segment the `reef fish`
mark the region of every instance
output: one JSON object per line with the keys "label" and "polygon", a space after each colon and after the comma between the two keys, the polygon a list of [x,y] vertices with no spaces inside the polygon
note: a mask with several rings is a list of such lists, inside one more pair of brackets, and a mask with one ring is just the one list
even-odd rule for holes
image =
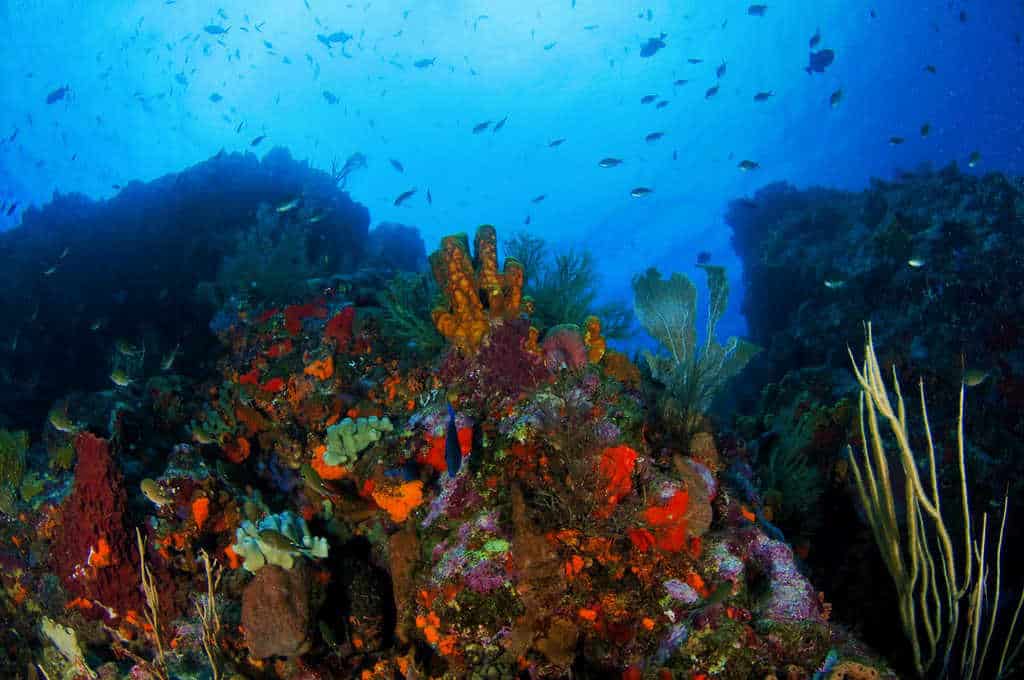
{"label": "reef fish", "polygon": [[473,127],[472,131],[474,134],[478,134],[484,131],[491,125],[492,121],[488,120],[477,124]]}
{"label": "reef fish", "polygon": [[630,195],[635,198],[640,198],[648,195],[654,191],[650,188],[644,187],[637,187],[631,190]]}
{"label": "reef fish", "polygon": [[50,92],[47,96],[46,101],[47,104],[52,104],[60,100],[64,99],[71,89],[66,85]]}
{"label": "reef fish", "polygon": [[140,489],[145,496],[158,507],[162,507],[171,504],[173,500],[156,481],[150,478],[144,478],[140,484]]}
{"label": "reef fish", "polygon": [[337,104],[339,100],[338,97],[331,92],[330,91],[324,90],[322,94],[326,101],[330,104]]}
{"label": "reef fish", "polygon": [[766,101],[774,95],[774,91],[762,91],[755,94],[753,98],[754,102],[762,102]]}
{"label": "reef fish", "polygon": [[665,33],[661,33],[659,37],[648,39],[646,43],[641,47],[640,56],[644,58],[652,57],[654,55],[662,48],[666,47],[664,40],[668,35]]}
{"label": "reef fish", "polygon": [[653,132],[646,135],[645,141],[649,142],[653,142],[659,140],[664,136],[664,132],[659,131],[657,132]]}
{"label": "reef fish", "polygon": [[748,15],[762,17],[766,15],[767,5],[761,4],[754,4],[749,6],[747,11]]}
{"label": "reef fish", "polygon": [[643,104],[648,104],[653,102],[657,99],[657,95],[653,94],[649,94],[642,97],[640,101]]}
{"label": "reef fish", "polygon": [[445,442],[445,456],[448,474],[453,479],[461,467],[462,459],[462,453],[458,437],[458,431],[456,425],[455,412],[450,402],[447,406],[449,418],[446,431]]}
{"label": "reef fish", "polygon": [[421,59],[414,62],[414,67],[422,69],[433,65],[436,61],[436,57],[428,59]]}
{"label": "reef fish", "polygon": [[401,193],[394,201],[394,206],[400,206],[404,202],[415,194],[417,190],[414,188]]}
{"label": "reef fish", "polygon": [[608,157],[601,159],[598,163],[599,167],[604,168],[610,168],[615,167],[623,163],[622,159]]}
{"label": "reef fish", "polygon": [[401,173],[404,173],[404,167],[400,161],[393,159],[389,159],[390,163],[395,170]]}
{"label": "reef fish", "polygon": [[222,27],[218,25],[211,24],[204,27],[204,31],[209,34],[214,35],[219,35],[226,34],[230,30],[230,26],[226,28]]}
{"label": "reef fish", "polygon": [[833,50],[828,49],[810,52],[808,66],[804,68],[808,74],[819,73],[824,73],[826,69],[834,62],[835,54]]}
{"label": "reef fish", "polygon": [[738,163],[738,168],[744,172],[758,169],[760,167],[758,162],[744,159]]}

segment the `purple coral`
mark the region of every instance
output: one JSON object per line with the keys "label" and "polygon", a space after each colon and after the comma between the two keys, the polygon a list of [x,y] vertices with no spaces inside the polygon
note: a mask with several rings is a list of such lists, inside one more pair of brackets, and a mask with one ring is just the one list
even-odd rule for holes
{"label": "purple coral", "polygon": [[564,368],[573,369],[581,368],[587,364],[587,350],[579,331],[575,325],[563,324],[550,329],[545,336],[542,346],[544,353],[544,361],[549,370],[556,371]]}

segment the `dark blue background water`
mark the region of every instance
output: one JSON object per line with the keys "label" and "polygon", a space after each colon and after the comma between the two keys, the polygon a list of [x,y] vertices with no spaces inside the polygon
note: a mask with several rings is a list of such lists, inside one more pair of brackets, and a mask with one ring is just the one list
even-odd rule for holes
{"label": "dark blue background water", "polygon": [[[262,153],[277,144],[323,168],[360,150],[370,165],[348,183],[352,197],[368,206],[374,223],[387,220],[419,225],[430,248],[442,234],[493,222],[505,236],[524,226],[556,243],[589,245],[601,259],[609,296],[629,298],[629,277],[649,265],[696,274],[692,264],[701,249],[729,267],[735,296],[742,294],[722,215],[726,202],[775,180],[855,189],[921,163],[940,165],[982,154],[975,171],[1022,172],[1021,121],[1024,12],[1021,1],[855,2],[834,0],[769,3],[764,16],[750,16],[747,2],[622,2],[618,0],[462,2],[339,2],[288,0],[253,2],[9,2],[0,5],[0,136],[0,198],[20,205],[0,226],[14,226],[25,204],[45,202],[55,189],[105,197],[131,179],[151,179],[207,158],[222,148]],[[820,49],[834,49],[836,61],[823,73],[807,74],[808,40],[820,28]],[[665,47],[649,58],[639,56],[644,42],[665,32]],[[507,118],[500,132],[472,133],[475,124]],[[743,330],[735,301],[722,333]],[[339,31],[354,37],[327,47],[315,37]],[[625,160],[618,168],[601,169],[596,162],[607,155]],[[69,96],[47,105],[47,94],[68,84]],[[736,167],[742,158],[757,161],[761,168],[744,174]],[[669,102],[664,108],[639,103],[649,93]],[[412,187],[418,194],[397,208],[392,201]],[[643,199],[629,196],[637,185],[655,190]],[[203,31],[207,24],[231,29],[221,36]],[[775,93],[766,103],[752,100],[758,90]],[[828,98],[841,88],[843,100],[833,109]],[[650,144],[644,136],[657,130],[666,136]],[[922,140],[918,129],[927,121],[932,133]],[[413,63],[429,57],[437,60],[423,69]],[[727,72],[718,80],[714,71],[724,60]],[[718,82],[717,96],[704,96]]]}

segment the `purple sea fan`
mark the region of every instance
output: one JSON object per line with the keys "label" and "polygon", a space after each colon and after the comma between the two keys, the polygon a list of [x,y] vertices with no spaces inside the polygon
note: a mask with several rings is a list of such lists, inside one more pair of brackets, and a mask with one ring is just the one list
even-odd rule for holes
{"label": "purple sea fan", "polygon": [[572,324],[563,324],[551,328],[546,334],[542,344],[545,365],[553,372],[566,368],[573,370],[581,368],[587,364],[587,350],[578,328]]}

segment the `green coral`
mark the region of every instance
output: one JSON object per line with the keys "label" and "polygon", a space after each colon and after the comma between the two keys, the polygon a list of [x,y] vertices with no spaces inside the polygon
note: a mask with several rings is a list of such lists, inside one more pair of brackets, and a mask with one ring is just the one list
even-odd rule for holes
{"label": "green coral", "polygon": [[325,463],[329,465],[351,465],[357,461],[359,453],[381,439],[383,433],[392,432],[394,427],[387,417],[381,419],[374,417],[356,419],[346,418],[335,425],[327,428],[327,443],[328,449],[323,458]]}
{"label": "green coral", "polygon": [[246,519],[236,530],[236,543],[231,547],[243,560],[243,568],[250,572],[254,573],[267,564],[275,565],[290,570],[298,557],[325,558],[328,554],[328,544],[325,538],[313,536],[303,518],[291,512],[287,511],[279,514],[266,516],[256,524]]}
{"label": "green coral", "polygon": [[13,514],[25,469],[25,457],[29,442],[28,433],[24,431],[12,432],[5,430],[0,430],[0,512],[7,514]]}
{"label": "green coral", "polygon": [[620,303],[598,304],[601,280],[594,257],[588,250],[571,250],[553,255],[544,240],[521,232],[504,243],[507,256],[522,263],[525,275],[524,291],[532,300],[535,307],[530,319],[538,328],[545,329],[562,324],[576,324],[593,315],[601,319],[602,335],[607,338],[623,338],[628,336],[633,319],[627,306]]}
{"label": "green coral", "polygon": [[724,267],[703,264],[709,290],[708,311],[703,344],[698,348],[697,338],[696,287],[685,274],[675,273],[665,280],[655,268],[648,269],[644,274],[635,276],[632,282],[635,298],[634,308],[638,318],[648,332],[662,346],[661,354],[644,353],[653,380],[664,385],[672,404],[672,411],[684,432],[692,433],[700,416],[707,411],[713,399],[727,381],[739,373],[760,350],[758,346],[740,338],[730,337],[723,346],[716,338],[716,328],[728,304],[729,289]]}
{"label": "green coral", "polygon": [[430,314],[435,305],[435,300],[439,292],[433,277],[425,274],[401,273],[390,281],[386,289],[377,295],[383,310],[381,328],[383,337],[396,342],[402,347],[421,357],[434,357],[445,347],[445,340],[437,331]]}

